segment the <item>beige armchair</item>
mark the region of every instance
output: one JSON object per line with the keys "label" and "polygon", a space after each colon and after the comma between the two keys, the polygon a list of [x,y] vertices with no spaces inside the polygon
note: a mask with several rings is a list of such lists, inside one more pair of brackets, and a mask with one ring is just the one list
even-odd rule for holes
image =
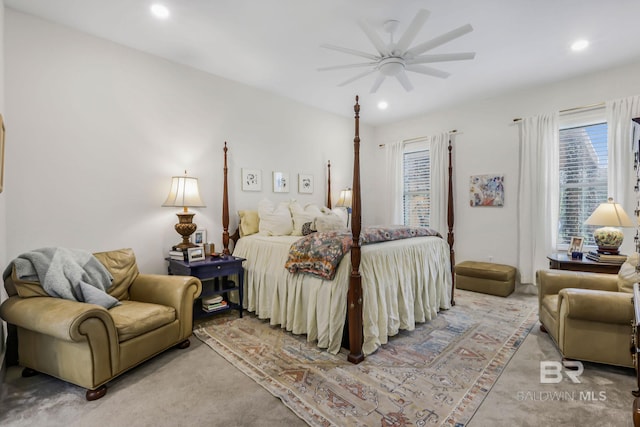
{"label": "beige armchair", "polygon": [[201,293],[201,282],[193,277],[140,274],[131,248],[94,254],[110,272],[114,279],[107,292],[122,303],[108,310],[97,305],[51,297],[46,294],[38,282],[28,282],[18,279],[15,273],[5,279],[5,288],[9,297],[0,307],[0,317],[17,328],[18,363],[24,367],[23,376],[41,372],[85,388],[87,401],[98,399],[106,394],[106,382],[174,345],[184,349],[189,346],[189,338],[192,332],[192,319],[193,301]]}
{"label": "beige armchair", "polygon": [[537,274],[539,298],[539,318],[542,325],[541,329],[549,334],[557,346],[563,358],[629,367],[634,367],[630,352],[631,332],[631,323],[634,317],[632,293],[619,288],[618,276],[611,274],[590,273],[555,270],[539,270]]}

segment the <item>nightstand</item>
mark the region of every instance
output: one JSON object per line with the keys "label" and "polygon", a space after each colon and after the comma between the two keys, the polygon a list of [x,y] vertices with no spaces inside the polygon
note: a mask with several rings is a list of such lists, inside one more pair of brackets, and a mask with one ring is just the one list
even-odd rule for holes
{"label": "nightstand", "polygon": [[[193,276],[199,278],[202,283],[202,290],[201,294],[194,302],[194,319],[213,315],[231,309],[237,309],[241,318],[244,311],[242,310],[244,270],[242,264],[245,259],[228,255],[224,256],[209,257],[206,260],[189,262],[167,258],[169,262],[168,271],[169,275],[176,275]],[[202,305],[202,300],[217,295],[222,295],[227,303],[227,306],[213,311],[204,311]],[[229,294],[233,291],[237,291],[238,295],[238,303],[232,303],[229,299]],[[229,280],[229,276],[236,276],[236,281]]]}
{"label": "nightstand", "polygon": [[576,271],[600,273],[617,274],[622,264],[602,262],[592,261],[585,256],[581,259],[573,259],[565,253],[555,253],[548,256],[550,269],[554,269]]}

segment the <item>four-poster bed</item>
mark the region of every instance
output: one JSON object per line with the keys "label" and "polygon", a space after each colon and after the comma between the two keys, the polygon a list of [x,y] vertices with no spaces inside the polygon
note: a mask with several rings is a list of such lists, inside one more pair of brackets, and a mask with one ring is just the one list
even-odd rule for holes
{"label": "four-poster bed", "polygon": [[[345,256],[338,266],[333,281],[290,272],[284,266],[289,249],[299,236],[265,236],[258,233],[240,238],[241,228],[229,237],[228,187],[227,174],[227,149],[225,141],[223,208],[223,253],[229,254],[229,239],[235,241],[234,253],[246,258],[245,307],[261,318],[269,318],[272,324],[278,324],[294,333],[306,333],[309,340],[317,340],[319,345],[334,353],[339,350],[345,325],[348,329],[348,361],[358,363],[401,329],[413,330],[415,323],[434,319],[439,310],[449,308],[454,302],[453,266],[454,262],[451,145],[449,141],[449,190],[447,243],[442,237],[425,236],[361,246],[361,209],[359,111],[360,107],[356,96],[355,113],[355,124],[350,257]],[[328,162],[327,205],[331,206],[330,182],[331,170]]]}

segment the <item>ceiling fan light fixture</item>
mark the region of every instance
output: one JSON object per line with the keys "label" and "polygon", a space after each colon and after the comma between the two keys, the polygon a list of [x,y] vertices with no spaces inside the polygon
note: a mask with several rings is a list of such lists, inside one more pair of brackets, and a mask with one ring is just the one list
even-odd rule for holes
{"label": "ceiling fan light fixture", "polygon": [[385,101],[383,100],[379,102],[378,103],[377,105],[380,110],[384,110],[387,109],[388,105],[389,104]]}
{"label": "ceiling fan light fixture", "polygon": [[381,60],[378,66],[379,71],[386,76],[394,76],[401,72],[405,67],[405,62],[402,58],[396,57],[389,57]]}
{"label": "ceiling fan light fixture", "polygon": [[168,18],[170,14],[169,9],[165,6],[161,4],[156,3],[151,6],[150,9],[152,13],[156,18],[161,19],[166,19]]}

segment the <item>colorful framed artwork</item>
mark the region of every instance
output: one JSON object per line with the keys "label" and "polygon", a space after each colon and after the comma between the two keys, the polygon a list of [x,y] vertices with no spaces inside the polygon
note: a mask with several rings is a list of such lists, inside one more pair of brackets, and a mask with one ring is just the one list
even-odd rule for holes
{"label": "colorful framed artwork", "polygon": [[261,171],[257,169],[252,169],[242,168],[242,191],[262,191],[262,184]]}
{"label": "colorful framed artwork", "polygon": [[301,193],[309,193],[307,194],[313,193],[313,175],[303,174],[299,174],[298,177],[298,192]]}
{"label": "colorful framed artwork", "polygon": [[286,172],[273,172],[273,192],[279,192],[284,193],[289,192],[290,183],[289,180],[289,174]]}
{"label": "colorful framed artwork", "polygon": [[502,207],[504,204],[504,175],[476,175],[470,177],[470,206],[474,207],[481,206],[497,206]]}

